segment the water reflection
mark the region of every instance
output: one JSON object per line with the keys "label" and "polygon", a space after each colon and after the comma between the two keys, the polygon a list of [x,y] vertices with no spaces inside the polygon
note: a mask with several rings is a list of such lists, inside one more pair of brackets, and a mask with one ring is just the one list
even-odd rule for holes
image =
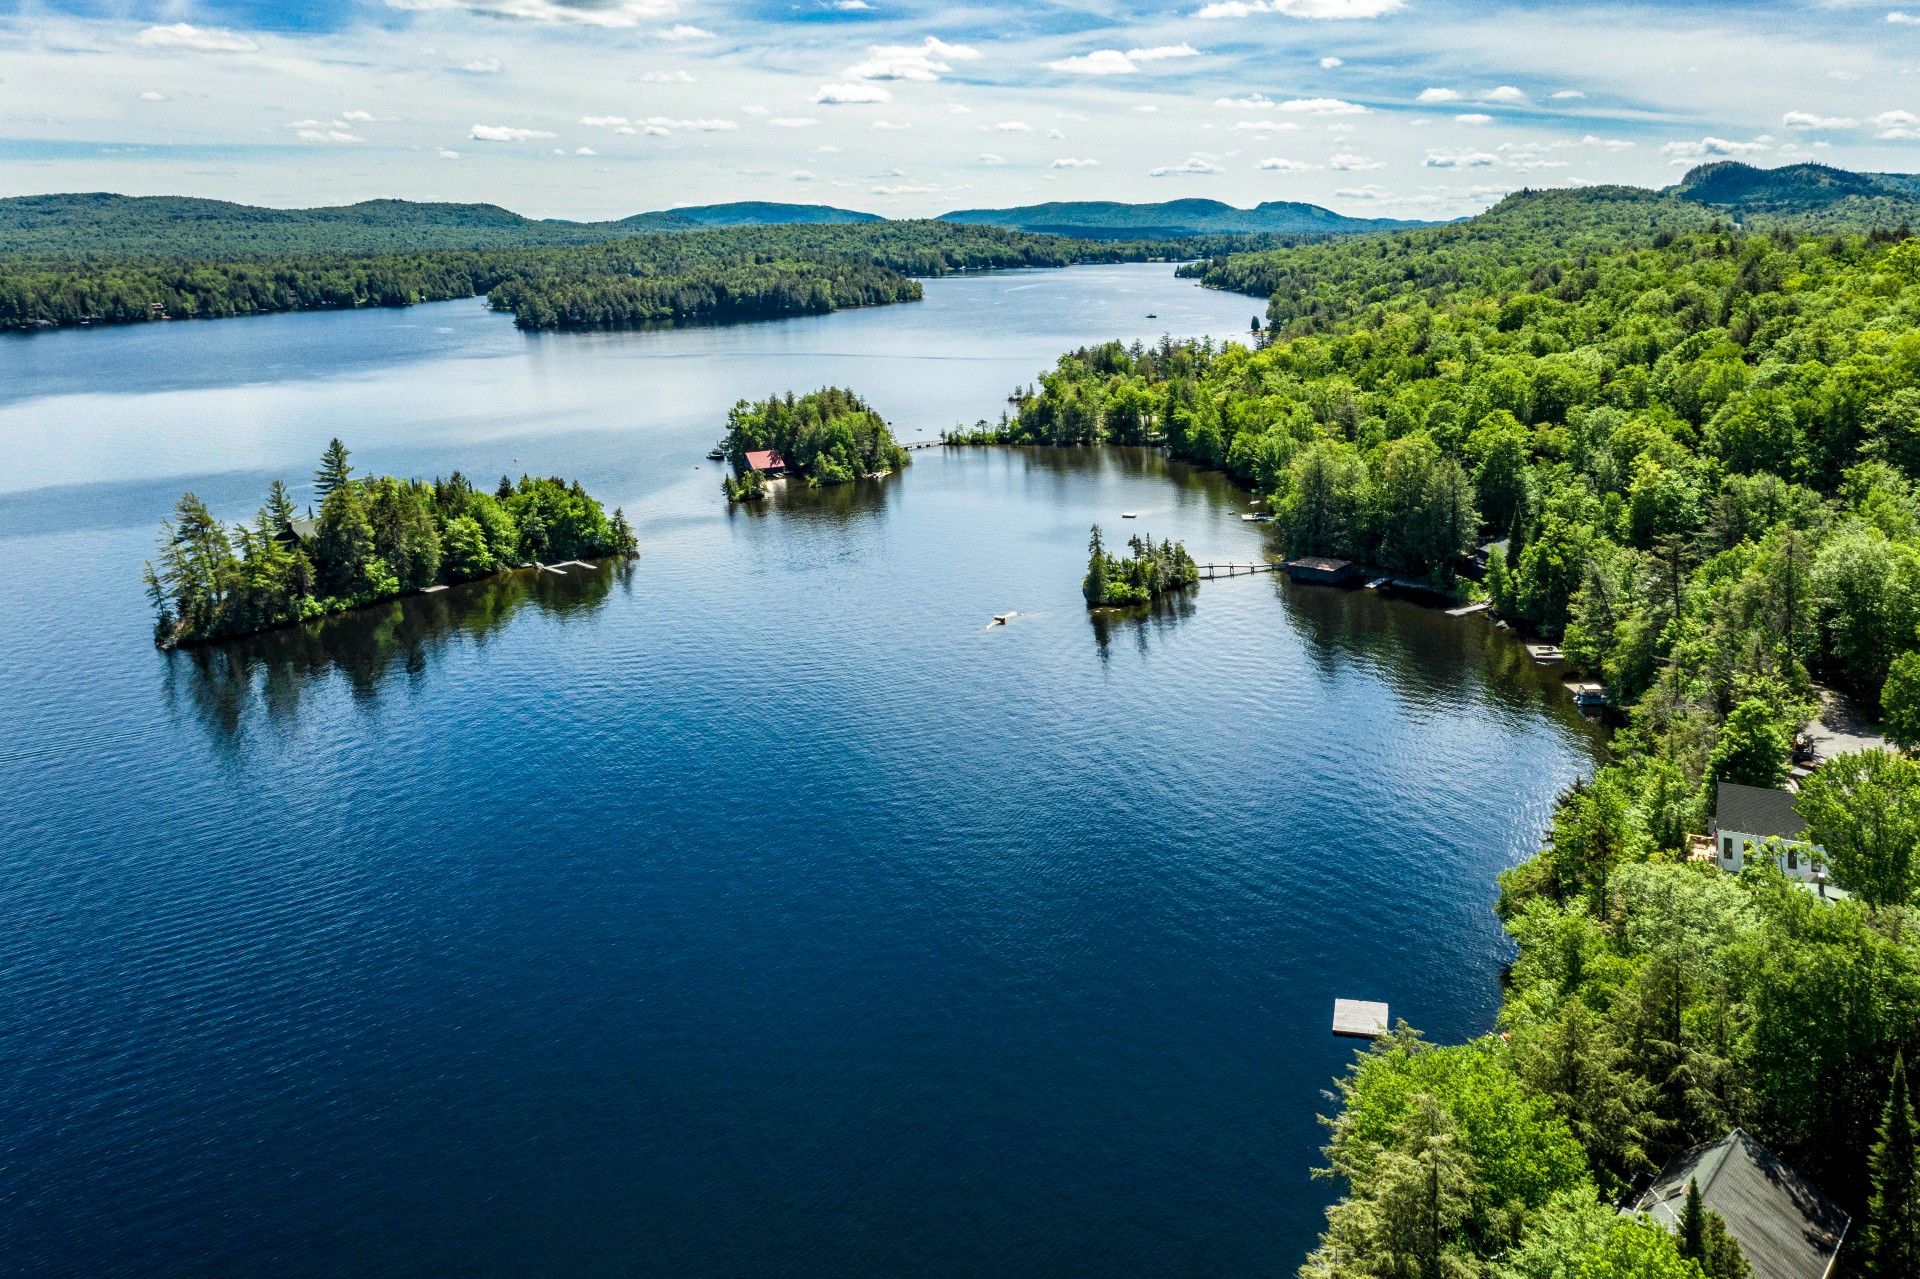
{"label": "water reflection", "polygon": [[1099,657],[1104,663],[1111,659],[1111,647],[1116,640],[1131,640],[1138,652],[1145,656],[1153,639],[1162,636],[1194,615],[1197,602],[1192,588],[1163,595],[1147,604],[1124,609],[1108,608],[1087,610]]}
{"label": "water reflection", "polygon": [[516,570],[426,595],[407,596],[314,622],[169,654],[165,666],[165,693],[171,708],[188,711],[224,749],[236,747],[256,710],[274,725],[291,722],[307,694],[339,675],[357,703],[369,707],[397,680],[415,688],[449,645],[463,640],[479,645],[527,606],[571,624],[596,615],[616,584],[631,593],[634,560],[605,560],[589,568],[571,567],[563,574],[537,570]]}

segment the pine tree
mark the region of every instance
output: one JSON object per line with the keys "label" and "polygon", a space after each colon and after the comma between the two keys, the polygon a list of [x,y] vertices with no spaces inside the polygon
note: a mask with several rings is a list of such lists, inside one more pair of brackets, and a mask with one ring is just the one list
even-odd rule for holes
{"label": "pine tree", "polygon": [[1917,1160],[1915,1120],[1901,1054],[1896,1053],[1888,1097],[1869,1162],[1873,1188],[1868,1217],[1865,1266],[1874,1279],[1914,1279],[1920,1272],[1920,1164]]}
{"label": "pine tree", "polygon": [[348,462],[350,454],[339,438],[335,437],[330,442],[322,457],[320,468],[315,473],[315,492],[322,502],[337,489],[348,483],[352,469]]}
{"label": "pine tree", "polygon": [[277,479],[272,482],[266,504],[265,513],[270,531],[277,536],[297,515],[296,507],[284,482]]}
{"label": "pine tree", "polygon": [[1705,1211],[1697,1183],[1690,1177],[1683,1211],[1680,1219],[1679,1248],[1682,1256],[1697,1260],[1703,1258],[1705,1239]]}

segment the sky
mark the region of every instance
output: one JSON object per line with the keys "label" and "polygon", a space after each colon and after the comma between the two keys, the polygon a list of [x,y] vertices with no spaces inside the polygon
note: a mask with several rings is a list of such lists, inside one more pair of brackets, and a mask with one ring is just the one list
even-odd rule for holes
{"label": "sky", "polygon": [[378,198],[493,202],[533,217],[603,219],[683,205],[749,199],[828,204],[902,217],[1057,200],[1308,201],[1356,216],[1433,219],[1472,214],[1517,188],[1618,182],[1663,187],[1701,161],[1728,158],[1766,165],[1812,160],[1870,172],[1920,169],[1920,0],[1909,13],[1881,3],[1501,3],[1454,0],[953,0],[0,0],[0,196],[75,191],[196,195],[285,208]]}

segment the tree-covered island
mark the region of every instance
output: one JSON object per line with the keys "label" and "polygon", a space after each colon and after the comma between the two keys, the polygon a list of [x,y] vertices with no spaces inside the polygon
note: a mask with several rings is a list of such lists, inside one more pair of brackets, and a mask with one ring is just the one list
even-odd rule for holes
{"label": "tree-covered island", "polygon": [[1157,545],[1148,537],[1137,535],[1128,540],[1131,555],[1123,559],[1106,551],[1100,526],[1096,523],[1091,530],[1088,568],[1083,581],[1083,594],[1090,608],[1121,607],[1148,603],[1164,593],[1192,585],[1199,580],[1199,568],[1183,544],[1164,540]]}
{"label": "tree-covered island", "polygon": [[763,497],[765,476],[795,475],[812,487],[843,484],[862,477],[876,477],[907,466],[910,460],[879,413],[850,390],[829,387],[797,397],[792,392],[757,402],[739,401],[729,413],[727,432],[722,445],[736,475],[725,483],[728,497],[737,501]]}
{"label": "tree-covered island", "polygon": [[252,524],[224,525],[194,493],[184,494],[162,529],[158,561],[146,564],[143,577],[156,612],[155,641],[164,648],[255,632],[423,589],[477,578],[530,561],[562,561],[631,553],[637,542],[620,509],[610,515],[574,481],[522,476],[516,483],[503,476],[492,493],[476,488],[460,473],[432,481],[354,475],[346,448],[335,438],[314,477],[318,508],[299,509],[284,483],[276,479]]}

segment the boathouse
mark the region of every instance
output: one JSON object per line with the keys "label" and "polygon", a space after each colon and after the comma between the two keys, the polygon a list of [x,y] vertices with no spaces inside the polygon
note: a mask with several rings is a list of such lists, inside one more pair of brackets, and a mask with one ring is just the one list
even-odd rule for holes
{"label": "boathouse", "polygon": [[749,450],[745,455],[746,466],[750,470],[759,472],[768,477],[784,476],[787,472],[787,465],[779,450]]}
{"label": "boathouse", "polygon": [[1697,1185],[1704,1207],[1720,1216],[1747,1259],[1754,1279],[1828,1279],[1851,1221],[1848,1215],[1741,1128],[1735,1128],[1719,1141],[1694,1148],[1673,1158],[1645,1192],[1622,1210],[1626,1214],[1645,1213],[1658,1224],[1677,1234],[1690,1182]]}
{"label": "boathouse", "polygon": [[1297,582],[1338,585],[1351,580],[1357,573],[1356,566],[1350,561],[1320,557],[1302,557],[1286,563],[1291,579]]}

